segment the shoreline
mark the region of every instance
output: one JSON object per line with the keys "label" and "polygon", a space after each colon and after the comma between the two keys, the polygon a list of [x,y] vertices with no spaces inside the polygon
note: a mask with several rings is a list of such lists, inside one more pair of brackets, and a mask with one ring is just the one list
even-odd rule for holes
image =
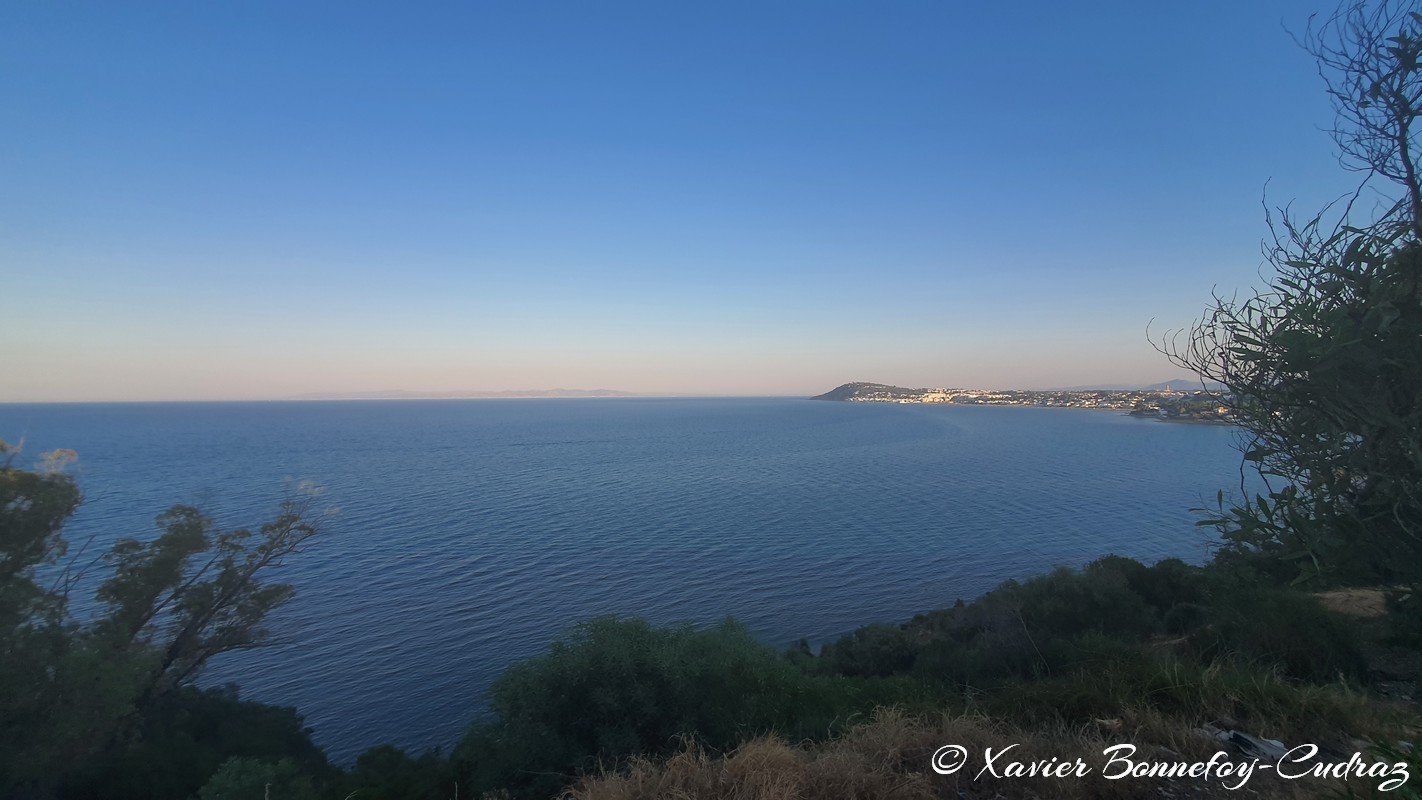
{"label": "shoreline", "polygon": [[1113,412],[1128,417],[1145,421],[1151,421],[1186,424],[1229,425],[1237,424],[1231,420],[1187,417],[1175,417],[1144,414],[1136,414],[1133,409],[1118,407],[1102,407],[1040,404],[1030,403],[966,403],[947,401],[924,402],[920,401],[875,400],[833,400],[827,401],[848,404],[865,404],[888,405],[977,407],[991,407],[1033,409],[1049,409],[1096,412]]}

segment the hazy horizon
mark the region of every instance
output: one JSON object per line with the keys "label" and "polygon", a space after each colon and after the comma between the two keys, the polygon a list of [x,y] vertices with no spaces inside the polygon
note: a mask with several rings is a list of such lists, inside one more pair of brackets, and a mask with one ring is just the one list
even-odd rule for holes
{"label": "hazy horizon", "polygon": [[878,383],[906,388],[933,388],[998,391],[1014,390],[1050,391],[1133,390],[1158,384],[1193,379],[1177,377],[1155,381],[1121,384],[1108,384],[1033,386],[983,386],[948,384],[904,384],[876,381],[846,381],[808,393],[749,393],[667,392],[662,391],[630,392],[611,387],[563,387],[486,390],[426,390],[392,389],[343,392],[315,392],[298,395],[259,397],[162,398],[39,400],[0,400],[0,405],[12,404],[17,405],[91,403],[172,403],[195,402],[310,402],[335,401],[519,399],[587,399],[592,400],[626,398],[656,399],[661,398],[786,398],[809,397],[824,393],[846,383]]}
{"label": "hazy horizon", "polygon": [[1177,373],[1145,338],[1195,321],[1216,288],[1226,294],[1258,284],[1264,195],[1311,210],[1352,188],[1321,128],[1333,118],[1312,62],[1289,38],[1315,8],[1289,0],[1150,8],[1137,3],[992,5],[791,3],[726,3],[708,7],[455,5],[419,9],[287,4],[15,7],[0,34],[0,101],[10,112],[0,135],[0,402],[280,399],[312,394],[602,388],[645,395],[810,396],[857,379],[914,386],[1038,389],[1095,384],[1152,384]]}

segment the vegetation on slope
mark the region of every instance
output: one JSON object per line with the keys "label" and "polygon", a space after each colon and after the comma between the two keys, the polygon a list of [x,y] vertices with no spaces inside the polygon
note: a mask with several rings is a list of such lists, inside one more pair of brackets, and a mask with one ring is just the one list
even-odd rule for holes
{"label": "vegetation on slope", "polygon": [[249,796],[257,785],[281,790],[272,796],[418,798],[498,792],[517,797],[550,797],[577,783],[581,792],[601,791],[589,777],[627,768],[645,777],[654,759],[703,759],[775,749],[764,737],[817,744],[800,754],[811,764],[863,738],[857,727],[889,707],[914,731],[933,730],[943,718],[989,720],[1048,743],[1073,730],[1179,751],[1197,726],[1219,722],[1288,742],[1315,742],[1346,751],[1357,737],[1390,740],[1407,734],[1414,716],[1367,693],[1372,680],[1360,630],[1287,581],[1291,574],[1274,558],[1246,548],[1230,548],[1206,568],[1168,559],[1150,567],[1119,556],[1001,586],[975,601],[921,615],[902,625],[868,625],[814,652],[803,643],[782,653],[763,645],[731,620],[715,628],[654,627],[641,620],[610,617],[581,622],[542,656],[511,667],[491,689],[488,711],[449,753],[407,754],[387,745],[365,752],[350,771],[330,767],[294,711],[241,701],[233,690],[198,690],[192,683],[208,657],[262,641],[262,618],[292,590],[262,582],[263,569],[316,533],[299,508],[290,506],[257,532],[219,532],[197,511],[180,508],[161,516],[162,534],[149,544],[123,539],[108,556],[110,576],[97,585],[103,614],[82,624],[67,615],[67,592],[46,587],[40,567],[55,567],[66,546],[61,530],[79,497],[72,480],[52,460],[30,471],[6,462],[0,469],[6,627],[0,633],[5,681],[0,684],[0,786],[8,797],[172,799]]}

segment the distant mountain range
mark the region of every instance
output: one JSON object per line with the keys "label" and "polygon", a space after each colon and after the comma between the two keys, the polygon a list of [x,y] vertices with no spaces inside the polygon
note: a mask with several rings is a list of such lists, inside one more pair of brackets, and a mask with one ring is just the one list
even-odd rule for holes
{"label": "distant mountain range", "polygon": [[425,399],[480,399],[551,398],[585,398],[632,397],[633,393],[603,389],[545,389],[540,390],[470,391],[425,392],[401,390],[343,393],[336,392],[303,394],[290,398],[294,400],[402,400]]}
{"label": "distant mountain range", "polygon": [[1197,379],[1179,378],[1148,385],[1124,384],[1096,384],[1067,387],[1059,387],[1059,391],[1198,391],[1203,389],[1209,391],[1219,391],[1225,388],[1222,384],[1211,381],[1201,381]]}

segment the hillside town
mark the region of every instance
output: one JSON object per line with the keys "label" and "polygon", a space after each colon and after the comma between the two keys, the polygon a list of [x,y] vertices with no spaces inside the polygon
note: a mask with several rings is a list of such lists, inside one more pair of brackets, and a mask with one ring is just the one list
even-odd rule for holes
{"label": "hillside town", "polygon": [[908,388],[869,383],[848,383],[815,398],[847,402],[868,402],[914,404],[993,405],[1051,407],[1123,411],[1138,417],[1176,421],[1231,422],[1229,409],[1221,394],[1203,390],[1140,389],[1132,390],[992,390],[935,388]]}

